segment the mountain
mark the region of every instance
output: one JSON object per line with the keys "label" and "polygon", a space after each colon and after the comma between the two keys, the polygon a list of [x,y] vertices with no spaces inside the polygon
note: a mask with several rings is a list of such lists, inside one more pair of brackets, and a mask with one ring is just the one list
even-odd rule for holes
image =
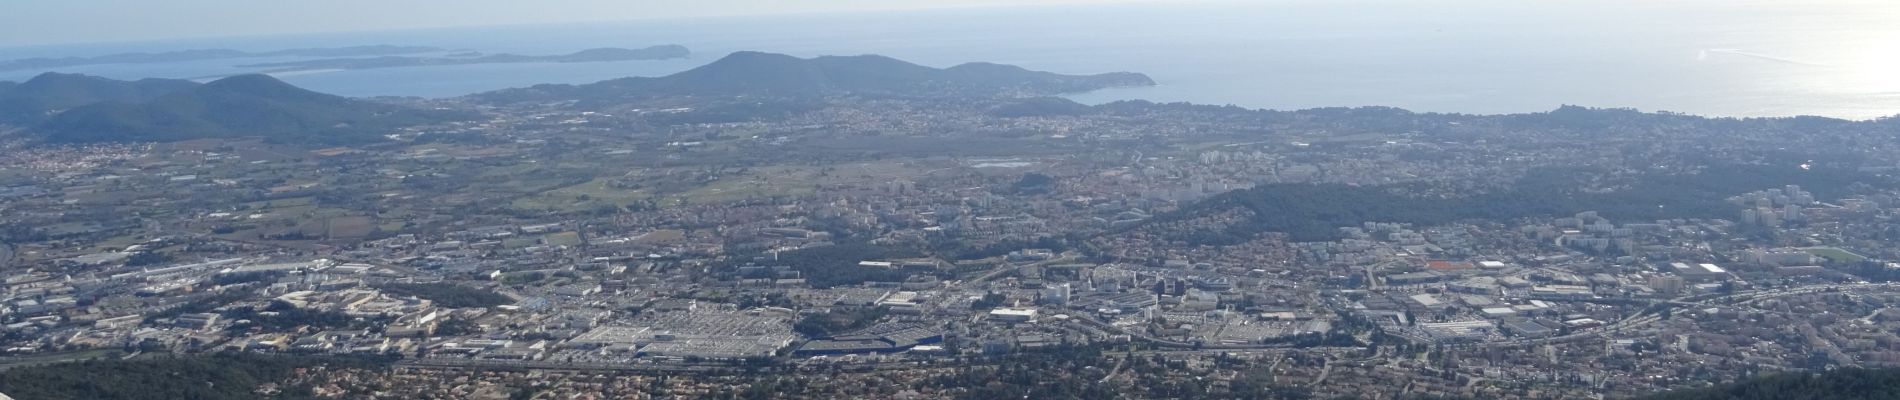
{"label": "mountain", "polygon": [[222,79],[138,103],[111,102],[81,106],[55,115],[31,129],[53,142],[170,141],[209,138],[261,136],[274,141],[337,144],[361,143],[381,140],[382,135],[398,128],[468,117],[460,113],[422,110],[357,100],[305,90],[264,75],[242,75]]}
{"label": "mountain", "polygon": [[0,123],[29,124],[39,121],[52,113],[75,107],[107,102],[141,102],[197,87],[197,83],[184,80],[160,79],[145,79],[137,81],[122,81],[92,76],[73,74],[45,73],[21,83],[0,82]]}
{"label": "mountain", "polygon": [[688,57],[691,53],[687,48],[677,45],[660,45],[639,49],[609,48],[590,49],[566,55],[538,56],[511,54],[461,54],[445,57],[403,57],[393,56],[366,58],[330,58],[240,65],[247,68],[265,68],[272,72],[281,71],[323,69],[362,69],[453,65],[544,62],[572,63],[647,60],[658,60]]}
{"label": "mountain", "polygon": [[578,100],[592,102],[626,101],[671,96],[732,96],[747,95],[796,97],[838,94],[856,94],[941,97],[1027,97],[1087,91],[1111,87],[1154,85],[1153,79],[1141,74],[1124,72],[1093,75],[1067,75],[1029,70],[1013,66],[985,63],[972,63],[941,69],[918,65],[888,57],[873,55],[802,58],[787,55],[757,52],[736,52],[710,64],[668,76],[653,78],[638,77],[617,79],[582,85],[542,85],[477,94],[475,99],[491,102],[551,101]]}

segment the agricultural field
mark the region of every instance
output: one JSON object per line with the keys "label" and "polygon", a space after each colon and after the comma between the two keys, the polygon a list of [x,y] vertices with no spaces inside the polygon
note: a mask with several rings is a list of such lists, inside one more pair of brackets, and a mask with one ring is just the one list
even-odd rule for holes
{"label": "agricultural field", "polygon": [[324,235],[332,240],[339,239],[361,239],[369,236],[378,228],[372,218],[364,216],[347,216],[327,219],[328,230]]}
{"label": "agricultural field", "polygon": [[610,178],[596,178],[583,183],[555,189],[522,197],[513,202],[513,206],[520,209],[568,212],[587,210],[605,206],[622,206],[648,199],[649,195],[642,191],[614,187]]}
{"label": "agricultural field", "polygon": [[666,229],[668,230],[659,230],[647,233],[635,238],[636,241],[643,243],[661,243],[680,240],[685,238],[685,232],[680,230]]}
{"label": "agricultural field", "polygon": [[545,235],[542,239],[542,243],[552,246],[576,246],[582,244],[581,236],[576,232],[562,232]]}

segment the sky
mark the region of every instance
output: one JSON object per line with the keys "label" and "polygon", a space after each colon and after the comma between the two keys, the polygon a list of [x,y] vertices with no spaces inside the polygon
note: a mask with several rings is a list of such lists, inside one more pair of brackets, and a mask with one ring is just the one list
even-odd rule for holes
{"label": "sky", "polygon": [[216,37],[502,25],[610,21],[667,18],[902,10],[967,7],[1108,3],[1131,0],[0,0],[0,46],[22,46]]}

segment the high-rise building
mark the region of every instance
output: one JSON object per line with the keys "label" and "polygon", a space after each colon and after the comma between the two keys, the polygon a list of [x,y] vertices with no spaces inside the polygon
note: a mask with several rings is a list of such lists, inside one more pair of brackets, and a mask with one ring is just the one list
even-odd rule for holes
{"label": "high-rise building", "polygon": [[1041,301],[1046,304],[1061,305],[1067,304],[1072,294],[1071,285],[1067,283],[1049,286],[1041,290]]}

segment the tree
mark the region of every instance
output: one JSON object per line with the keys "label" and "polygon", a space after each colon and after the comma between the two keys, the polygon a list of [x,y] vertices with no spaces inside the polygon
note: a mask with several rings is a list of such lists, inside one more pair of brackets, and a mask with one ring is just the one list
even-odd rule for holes
{"label": "tree", "polygon": [[794,330],[809,337],[822,338],[869,327],[888,314],[888,307],[881,307],[865,308],[834,308],[827,312],[807,315],[794,324]]}
{"label": "tree", "polygon": [[398,296],[413,296],[429,300],[442,307],[457,308],[491,307],[513,303],[513,300],[506,296],[495,292],[447,283],[413,284],[398,284],[384,284],[378,288],[387,293]]}
{"label": "tree", "polygon": [[972,302],[972,310],[981,310],[992,309],[1000,306],[1008,299],[1005,295],[993,292],[986,292],[986,294],[979,299]]}

